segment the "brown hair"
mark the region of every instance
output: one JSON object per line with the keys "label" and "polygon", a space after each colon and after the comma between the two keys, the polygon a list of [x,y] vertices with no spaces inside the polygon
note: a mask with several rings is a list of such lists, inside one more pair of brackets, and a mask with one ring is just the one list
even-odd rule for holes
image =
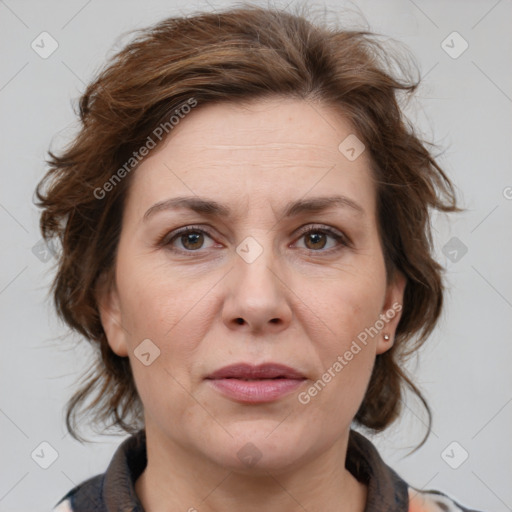
{"label": "brown hair", "polygon": [[169,18],[142,31],[109,61],[80,99],[80,131],[60,156],[49,150],[49,169],[35,191],[42,210],[40,227],[47,243],[58,237],[62,247],[52,291],[58,313],[70,327],[86,337],[96,349],[96,363],[86,374],[83,384],[67,404],[66,427],[77,440],[77,411],[93,412],[93,423],[105,422],[134,434],[143,424],[142,405],[138,396],[128,358],[117,356],[108,345],[98,311],[95,290],[102,275],[112,280],[123,206],[131,175],[125,165],[147,141],[149,135],[193,98],[199,106],[216,102],[240,102],[272,96],[285,96],[320,102],[343,113],[369,152],[377,187],[378,223],[389,280],[397,269],[407,278],[402,315],[392,348],[377,357],[366,394],[354,421],[377,432],[386,428],[400,413],[404,384],[420,398],[428,413],[430,431],[432,416],[426,400],[404,371],[403,363],[428,337],[440,316],[443,300],[442,267],[434,260],[430,226],[430,209],[457,211],[454,187],[401,111],[399,93],[406,97],[420,85],[408,75],[406,61],[390,52],[374,33],[364,30],[346,30],[308,21],[303,14],[249,6],[213,13],[199,13],[190,17]]}

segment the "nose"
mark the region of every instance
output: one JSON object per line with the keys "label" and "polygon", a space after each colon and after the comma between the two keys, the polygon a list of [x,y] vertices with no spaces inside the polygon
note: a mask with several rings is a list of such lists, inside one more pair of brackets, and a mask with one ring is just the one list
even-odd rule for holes
{"label": "nose", "polygon": [[293,294],[287,285],[274,256],[270,250],[265,250],[256,260],[249,263],[235,253],[234,267],[225,280],[226,294],[223,306],[222,317],[228,328],[242,330],[246,333],[271,333],[275,334],[287,328],[291,322],[292,312],[290,305],[290,298]]}

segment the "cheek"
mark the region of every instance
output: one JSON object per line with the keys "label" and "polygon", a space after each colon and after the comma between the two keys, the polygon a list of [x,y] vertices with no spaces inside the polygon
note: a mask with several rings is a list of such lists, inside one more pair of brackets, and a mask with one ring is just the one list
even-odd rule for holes
{"label": "cheek", "polygon": [[[158,264],[149,265],[142,259],[119,257],[117,264],[117,281],[121,303],[122,319],[129,347],[130,361],[137,389],[148,412],[155,408],[166,409],[171,396],[175,408],[191,400],[186,390],[191,388],[190,375],[197,358],[197,350],[201,340],[205,338],[208,331],[208,313],[211,309],[210,297],[204,293],[212,287],[212,283],[195,283]],[[141,343],[148,338],[155,347],[149,343],[150,364],[146,366],[137,356],[141,354]],[[130,254],[129,247],[123,247],[124,254]]]}
{"label": "cheek", "polygon": [[[120,297],[122,297],[121,310],[126,329],[129,333],[130,344],[137,343],[140,337],[154,339],[155,343],[164,345],[167,339],[176,338],[176,333],[186,325],[190,328],[190,318],[194,316],[193,330],[201,329],[201,319],[196,312],[197,305],[202,302],[209,283],[198,283],[181,275],[167,265],[155,262],[154,258],[143,256],[138,259],[129,257],[119,258],[117,265],[117,279]],[[124,254],[130,254],[129,247],[125,247]]]}
{"label": "cheek", "polygon": [[323,333],[326,347],[331,347],[335,350],[342,349],[361,332],[374,325],[379,316],[385,298],[386,282],[384,267],[377,264],[361,266],[358,268],[346,269],[338,278],[334,277],[319,283],[313,287],[307,282],[303,283],[302,296],[307,297],[305,303],[304,314],[308,314],[311,318],[305,325],[314,326],[316,338],[321,339]]}
{"label": "cheek", "polygon": [[[315,287],[315,293],[309,293],[307,304],[311,306],[311,311],[304,309],[304,314],[309,316],[309,322],[304,318],[303,324],[309,326],[308,335],[314,344],[319,360],[320,373],[316,380],[306,392],[311,400],[312,410],[318,408],[339,418],[350,418],[355,415],[364,396],[371,374],[376,354],[376,338],[372,329],[379,318],[385,294],[386,285],[384,267],[377,259],[373,265],[367,264],[363,270],[355,269],[345,272],[337,279],[330,279],[320,287]],[[304,401],[308,401],[308,396],[304,396]],[[312,421],[316,421],[313,414]]]}

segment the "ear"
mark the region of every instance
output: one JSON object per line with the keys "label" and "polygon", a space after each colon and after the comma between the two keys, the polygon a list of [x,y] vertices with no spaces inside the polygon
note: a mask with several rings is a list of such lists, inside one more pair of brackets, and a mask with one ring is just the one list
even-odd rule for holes
{"label": "ear", "polygon": [[114,353],[122,357],[128,356],[127,332],[122,324],[122,315],[119,297],[116,285],[114,279],[102,275],[99,280],[96,289],[96,296],[101,322],[107,338],[108,343]]}
{"label": "ear", "polygon": [[376,349],[376,353],[380,354],[385,352],[393,346],[396,330],[402,314],[403,306],[403,299],[406,282],[405,276],[400,271],[395,271],[393,278],[387,285],[385,301],[379,318],[385,324],[378,336]]}

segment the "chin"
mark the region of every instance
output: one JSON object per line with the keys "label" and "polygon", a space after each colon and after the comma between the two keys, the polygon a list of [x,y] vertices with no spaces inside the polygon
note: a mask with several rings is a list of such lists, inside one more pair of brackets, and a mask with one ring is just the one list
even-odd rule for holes
{"label": "chin", "polygon": [[256,421],[249,426],[247,421],[237,424],[236,428],[225,423],[226,429],[231,435],[228,441],[224,435],[221,443],[213,443],[217,448],[214,453],[211,452],[212,444],[206,447],[210,453],[210,458],[220,465],[235,472],[255,475],[260,473],[268,476],[267,472],[282,472],[292,468],[297,464],[297,459],[304,456],[304,436],[297,432],[293,432],[289,425],[280,433],[279,421]]}

